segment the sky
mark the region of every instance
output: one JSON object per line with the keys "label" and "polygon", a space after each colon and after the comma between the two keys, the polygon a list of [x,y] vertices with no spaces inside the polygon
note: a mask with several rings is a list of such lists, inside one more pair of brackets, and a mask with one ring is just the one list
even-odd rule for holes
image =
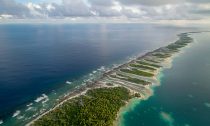
{"label": "sky", "polygon": [[184,22],[182,23],[191,22],[210,23],[210,0],[0,0],[0,21],[15,20],[57,20],[80,21],[95,22],[99,21],[118,22],[170,22]]}

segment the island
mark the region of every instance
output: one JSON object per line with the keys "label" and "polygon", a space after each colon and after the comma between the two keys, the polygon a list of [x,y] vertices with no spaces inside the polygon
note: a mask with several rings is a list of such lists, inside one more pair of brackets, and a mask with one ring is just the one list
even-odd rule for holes
{"label": "island", "polygon": [[128,104],[131,99],[136,98],[142,99],[146,98],[150,94],[151,86],[158,83],[158,75],[162,68],[167,67],[170,63],[174,55],[178,53],[184,47],[193,42],[193,39],[189,37],[189,33],[183,33],[178,35],[179,39],[175,42],[168,45],[147,53],[144,55],[136,58],[122,65],[116,67],[109,71],[106,71],[99,79],[86,83],[86,85],[81,87],[62,99],[60,99],[59,103],[51,109],[45,112],[41,115],[26,125],[35,126],[110,126],[114,124],[118,117],[120,108]]}

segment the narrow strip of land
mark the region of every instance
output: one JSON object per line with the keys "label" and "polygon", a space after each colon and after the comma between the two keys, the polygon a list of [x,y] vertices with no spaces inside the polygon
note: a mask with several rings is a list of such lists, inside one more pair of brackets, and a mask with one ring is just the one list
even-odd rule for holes
{"label": "narrow strip of land", "polygon": [[[89,83],[84,87],[76,91],[64,99],[60,101],[60,103],[51,110],[46,112],[27,125],[38,126],[58,126],[62,125],[81,126],[87,125],[100,126],[109,126],[113,124],[114,120],[116,120],[119,109],[127,103],[131,99],[135,97],[139,98],[143,98],[145,94],[144,91],[149,89],[151,84],[153,84],[156,80],[157,75],[160,70],[168,60],[182,48],[186,46],[193,41],[188,35],[188,33],[183,33],[179,35],[179,40],[165,47],[162,47],[158,49],[148,53],[116,68],[110,71],[105,73],[101,78],[96,81]],[[83,92],[83,94],[80,93]]]}

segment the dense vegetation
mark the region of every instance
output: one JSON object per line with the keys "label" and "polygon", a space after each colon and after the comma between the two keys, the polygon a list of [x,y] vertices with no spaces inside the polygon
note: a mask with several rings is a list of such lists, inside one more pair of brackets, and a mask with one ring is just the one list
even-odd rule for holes
{"label": "dense vegetation", "polygon": [[[147,85],[151,83],[144,80],[142,80],[135,78],[130,77],[125,75],[120,74],[116,74],[119,75],[117,76],[115,75],[110,75],[110,77],[115,78],[126,81],[138,84]],[[121,77],[117,77],[119,76],[120,76]]]}
{"label": "dense vegetation", "polygon": [[178,51],[180,47],[181,48],[185,46],[177,44],[176,44],[171,44],[166,47],[167,48],[173,51]]}
{"label": "dense vegetation", "polygon": [[181,48],[192,42],[192,38],[189,37],[184,34],[182,34],[181,36],[180,34],[180,39],[174,43],[167,46],[166,48],[167,48],[173,51],[178,51],[179,49],[180,48]]}
{"label": "dense vegetation", "polygon": [[164,53],[165,54],[161,53],[156,53],[152,55],[155,56],[159,58],[167,58],[171,56],[170,54]]}
{"label": "dense vegetation", "polygon": [[127,73],[133,74],[141,76],[149,77],[153,77],[154,75],[154,74],[147,72],[136,69],[120,69],[120,71]]}
{"label": "dense vegetation", "polygon": [[33,126],[108,126],[112,125],[114,120],[116,119],[117,113],[121,107],[125,105],[125,101],[128,101],[131,97],[128,90],[126,88],[122,87],[117,87],[113,88],[107,88],[93,89],[88,91],[85,96],[81,96],[77,98],[70,100],[41,118],[34,123]]}
{"label": "dense vegetation", "polygon": [[157,70],[155,68],[143,65],[135,64],[130,64],[131,67],[139,68],[146,69],[154,71]]}
{"label": "dense vegetation", "polygon": [[135,61],[139,64],[149,66],[157,68],[160,68],[162,66],[154,64],[145,62],[143,61]]}
{"label": "dense vegetation", "polygon": [[154,63],[159,63],[161,62],[149,59],[143,59],[146,61]]}

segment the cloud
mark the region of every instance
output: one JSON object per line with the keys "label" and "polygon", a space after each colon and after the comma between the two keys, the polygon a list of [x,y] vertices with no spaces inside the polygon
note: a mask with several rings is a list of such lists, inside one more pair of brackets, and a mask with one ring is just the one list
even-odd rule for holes
{"label": "cloud", "polygon": [[29,3],[26,5],[29,10],[32,17],[39,17],[39,18],[44,16],[42,13],[42,7],[40,5],[31,3]]}
{"label": "cloud", "polygon": [[175,4],[185,1],[183,0],[119,0],[122,4],[129,5],[141,5],[154,6],[158,6],[168,4]]}
{"label": "cloud", "polygon": [[63,16],[75,16],[73,17],[82,16],[89,16],[91,15],[90,10],[87,4],[85,4],[83,0],[63,0],[63,4],[55,11],[61,11],[63,14]]}
{"label": "cloud", "polygon": [[194,8],[189,12],[191,13],[198,14],[196,15],[209,16],[210,14],[210,3],[206,3],[204,4],[200,4],[196,6],[194,6]]}
{"label": "cloud", "polygon": [[210,9],[199,9],[201,10],[196,10],[192,11],[193,13],[197,14],[201,14],[204,15],[202,14],[209,15],[210,15]]}
{"label": "cloud", "polygon": [[188,4],[174,5],[168,4],[166,5],[159,6],[153,7],[149,7],[151,8],[146,7],[144,8],[146,11],[148,16],[154,18],[152,19],[161,20],[197,20],[198,18],[198,17],[188,12],[192,11],[191,10],[193,6],[194,5]]}
{"label": "cloud", "polygon": [[210,3],[210,1],[208,0],[187,0],[188,2],[195,3]]}
{"label": "cloud", "polygon": [[90,5],[101,6],[109,6],[113,5],[114,1],[115,0],[88,0],[88,3],[92,4]]}
{"label": "cloud", "polygon": [[210,3],[210,0],[119,0],[119,2],[123,3],[121,4],[130,5],[136,5],[134,6],[139,5],[154,6],[159,6],[169,4],[177,4],[192,3]]}
{"label": "cloud", "polygon": [[0,0],[0,15],[10,15],[17,18],[23,18],[28,16],[29,15],[28,10],[29,9],[25,6],[21,4],[17,3],[13,0]]}
{"label": "cloud", "polygon": [[115,20],[120,19],[145,21],[148,20],[193,20],[204,19],[208,18],[207,16],[210,12],[210,1],[208,0],[148,0],[60,0],[60,2],[48,2],[48,0],[44,2],[32,3],[34,2],[26,3],[19,3],[13,0],[0,0],[0,19],[5,19],[9,18],[16,19],[70,19],[74,20],[85,19],[89,20],[90,18],[101,19],[108,19]]}
{"label": "cloud", "polygon": [[6,14],[2,14],[1,16],[0,14],[0,19],[10,19],[14,17],[11,15]]}

